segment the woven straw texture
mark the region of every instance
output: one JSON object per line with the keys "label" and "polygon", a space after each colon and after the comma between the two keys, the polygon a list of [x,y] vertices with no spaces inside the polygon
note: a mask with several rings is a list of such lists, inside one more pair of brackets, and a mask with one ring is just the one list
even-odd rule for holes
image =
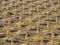
{"label": "woven straw texture", "polygon": [[60,45],[60,0],[0,0],[0,45]]}

